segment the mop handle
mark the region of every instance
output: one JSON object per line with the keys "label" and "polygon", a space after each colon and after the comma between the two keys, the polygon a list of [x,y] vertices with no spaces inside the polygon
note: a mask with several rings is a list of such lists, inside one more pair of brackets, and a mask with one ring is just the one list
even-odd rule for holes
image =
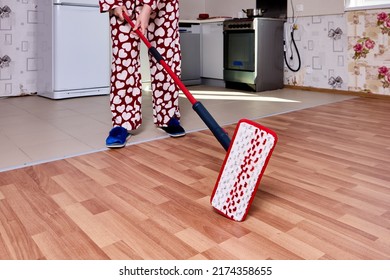
{"label": "mop handle", "polygon": [[[141,39],[145,44],[149,51],[161,66],[167,71],[171,78],[175,81],[176,85],[180,88],[187,98],[191,103],[193,109],[203,121],[211,131],[226,151],[229,149],[231,140],[227,134],[219,125],[212,116],[203,105],[202,103],[196,100],[179,78],[172,70],[164,60],[163,58],[156,48],[152,46],[150,42],[146,38],[139,29],[134,31]],[[130,25],[134,30],[134,24],[127,14],[123,11],[123,15],[125,19]]]}
{"label": "mop handle", "polygon": [[[158,52],[156,48],[151,45],[151,44],[142,33],[138,28],[137,30],[133,30],[140,38],[145,44],[149,51],[157,61],[158,63],[164,67],[164,68],[175,82],[176,84],[182,91],[191,103],[193,106],[197,101],[192,95],[179,78],[172,70],[164,60],[160,53]],[[127,14],[123,11],[123,15],[125,19],[130,25],[133,29],[134,28],[134,24]]]}

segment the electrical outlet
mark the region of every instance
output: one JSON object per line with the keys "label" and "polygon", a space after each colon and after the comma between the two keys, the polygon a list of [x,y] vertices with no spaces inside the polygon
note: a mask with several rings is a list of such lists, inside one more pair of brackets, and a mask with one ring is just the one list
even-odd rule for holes
{"label": "electrical outlet", "polygon": [[296,12],[303,12],[304,8],[304,5],[302,4],[297,4],[296,7]]}

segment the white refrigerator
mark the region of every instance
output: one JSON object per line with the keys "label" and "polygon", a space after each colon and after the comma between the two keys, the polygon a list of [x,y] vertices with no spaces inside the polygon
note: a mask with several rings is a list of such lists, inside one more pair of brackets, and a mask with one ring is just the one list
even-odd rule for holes
{"label": "white refrigerator", "polygon": [[110,80],[111,49],[110,31],[108,13],[99,13],[98,0],[69,0],[65,1],[55,0],[43,0],[38,2],[38,9],[41,19],[38,25],[38,53],[41,63],[38,72],[38,95],[54,99],[60,99],[85,96],[109,94]]}

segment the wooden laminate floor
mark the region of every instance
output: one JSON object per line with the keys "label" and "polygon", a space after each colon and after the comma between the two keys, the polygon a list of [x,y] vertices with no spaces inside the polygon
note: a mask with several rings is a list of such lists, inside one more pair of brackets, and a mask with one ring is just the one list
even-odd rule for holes
{"label": "wooden laminate floor", "polygon": [[[226,153],[208,130],[191,133],[180,139],[162,139],[128,146],[122,149],[104,151],[17,169],[0,173],[0,259],[274,259],[390,259],[390,101],[378,99],[355,98],[348,100],[265,118],[257,121],[278,133],[279,141],[263,177],[254,202],[246,220],[240,223],[226,219],[212,210],[209,199]],[[236,125],[224,127],[231,135]]]}

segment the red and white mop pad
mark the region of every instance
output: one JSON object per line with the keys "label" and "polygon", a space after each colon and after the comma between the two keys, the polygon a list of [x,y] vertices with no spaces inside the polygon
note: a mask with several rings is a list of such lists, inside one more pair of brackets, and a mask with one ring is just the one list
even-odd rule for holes
{"label": "red and white mop pad", "polygon": [[267,165],[277,141],[277,136],[275,132],[255,122],[243,119],[238,122],[231,144],[227,153],[210,200],[212,206],[221,214],[235,221],[244,221],[254,199],[259,183]]}

